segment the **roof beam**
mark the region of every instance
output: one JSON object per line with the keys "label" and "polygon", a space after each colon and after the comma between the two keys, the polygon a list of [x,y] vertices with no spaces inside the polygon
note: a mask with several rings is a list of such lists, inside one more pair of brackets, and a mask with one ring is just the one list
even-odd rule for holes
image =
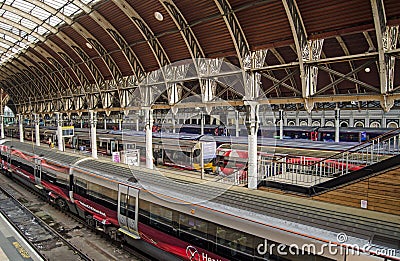
{"label": "roof beam", "polygon": [[304,98],[304,102],[306,110],[310,112],[313,108],[314,104],[308,101],[309,97],[313,96],[316,91],[318,72],[318,68],[315,66],[310,66],[305,64],[305,60],[319,60],[322,49],[323,39],[319,39],[311,41],[307,40],[308,36],[299,10],[297,5],[296,0],[282,0],[289,22],[293,36],[297,53],[299,63],[300,71],[300,76],[302,88],[302,97]]}
{"label": "roof beam", "polygon": [[[374,21],[375,29],[377,40],[379,58],[378,62],[380,82],[380,91],[383,95],[393,91],[394,85],[395,61],[396,58],[387,54],[387,51],[395,50],[397,45],[398,37],[399,26],[387,26],[387,21],[386,17],[384,4],[383,0],[371,0],[371,4]],[[389,111],[394,104],[394,100],[385,100],[380,104],[385,111]]]}
{"label": "roof beam", "polygon": [[151,29],[141,16],[124,0],[112,0],[114,4],[120,8],[125,14],[136,26],[148,44],[153,53],[154,56],[158,63],[160,68],[161,68],[171,63],[169,58],[161,44]]}
{"label": "roof beam", "polygon": [[172,0],[159,0],[164,7],[167,11],[175,23],[183,38],[187,46],[193,60],[200,58],[204,58],[205,55],[195,35],[190,26],[178,8]]}
{"label": "roof beam", "polygon": [[226,25],[229,31],[234,44],[241,68],[244,68],[244,59],[250,55],[250,48],[246,38],[239,22],[235,14],[228,1],[229,0],[214,0],[214,2],[217,6],[219,10],[222,15]]}

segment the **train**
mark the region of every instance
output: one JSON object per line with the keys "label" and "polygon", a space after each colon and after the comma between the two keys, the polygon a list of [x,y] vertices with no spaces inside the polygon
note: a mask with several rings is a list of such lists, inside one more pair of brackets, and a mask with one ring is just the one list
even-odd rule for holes
{"label": "train", "polygon": [[[202,166],[201,161],[201,146],[206,146],[205,150],[209,152],[203,155],[203,168],[206,173],[222,175],[231,175],[234,169],[242,172],[241,176],[246,177],[247,175],[246,167],[228,167],[224,162],[233,160],[232,156],[224,156],[227,158],[222,160],[222,155],[217,154],[225,146],[232,144],[243,144],[235,150],[244,157],[240,160],[247,163],[247,152],[242,153],[243,148],[247,143],[247,137],[213,136],[193,134],[153,132],[153,161],[155,165],[170,166],[187,170],[201,170]],[[259,142],[258,154],[268,150],[275,153],[283,153],[288,155],[286,157],[298,156],[313,157],[317,154],[321,160],[338,152],[348,149],[358,144],[349,142],[334,143],[327,149],[323,142],[315,141],[312,142],[304,140],[300,142],[296,139],[292,140],[278,140],[271,138],[261,138]],[[105,156],[111,156],[115,153],[123,153],[131,148],[139,149],[140,154],[140,163],[145,166],[145,152],[146,144],[144,132],[130,131],[121,131],[105,130],[99,129],[97,132],[97,146],[98,152]],[[89,129],[76,129],[73,137],[65,138],[65,146],[70,149],[78,149],[85,152],[90,150],[90,140]],[[54,141],[56,138],[56,128],[40,128],[40,138],[42,142],[48,142],[49,139]],[[26,140],[32,140],[32,128],[26,126],[24,134]],[[6,128],[6,136],[12,135],[11,131],[16,131],[11,128]]]}
{"label": "train", "polygon": [[[283,139],[296,139],[316,141],[333,142],[335,141],[335,127],[301,126],[283,126]],[[346,127],[341,127],[339,130],[339,142],[358,142],[360,143],[374,138],[394,129],[391,128],[368,128]],[[259,136],[271,135],[276,138],[279,138],[279,127],[275,127],[261,126],[258,131]],[[239,130],[240,136],[247,136],[247,129],[242,126]],[[232,134],[236,131],[234,127],[229,127],[227,132]]]}
{"label": "train", "polygon": [[[139,248],[159,260],[243,260],[337,260],[338,255],[342,255],[343,260],[352,260],[352,256],[345,253],[332,255],[327,251],[312,253],[305,251],[288,251],[288,245],[309,243],[311,237],[307,232],[317,230],[326,231],[326,218],[317,216],[318,210],[306,205],[301,206],[278,199],[271,200],[260,196],[209,184],[197,184],[185,181],[181,182],[164,177],[174,173],[167,169],[160,173],[149,169],[125,165],[78,155],[66,154],[42,147],[38,147],[12,140],[0,140],[1,169],[3,173],[29,186],[65,211],[70,211],[85,220],[88,225],[104,233],[114,240],[125,242]],[[343,217],[332,215],[328,222],[337,222],[337,231],[353,233],[357,223],[348,226],[349,232],[341,224]],[[376,255],[370,250],[360,253],[364,260],[375,260],[380,257],[384,260],[391,260],[390,257]],[[294,210],[293,221],[281,222],[270,217],[271,213],[286,220]],[[328,240],[312,237],[315,245],[322,246]],[[303,216],[295,209],[308,207],[310,212]],[[315,221],[315,228],[310,229],[306,224],[311,221]],[[379,235],[380,229],[370,229],[373,235]],[[370,228],[377,226],[368,222],[375,222],[368,219],[366,226]],[[304,219],[304,224],[299,227],[298,222]],[[283,245],[281,249],[272,248]],[[350,238],[347,244],[353,243]],[[276,209],[269,214],[271,208]],[[237,201],[240,197],[243,202]]]}

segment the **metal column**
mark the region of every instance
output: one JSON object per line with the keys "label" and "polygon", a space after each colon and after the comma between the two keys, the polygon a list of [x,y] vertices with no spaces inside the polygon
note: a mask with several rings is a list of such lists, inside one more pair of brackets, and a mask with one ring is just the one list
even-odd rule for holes
{"label": "metal column", "polygon": [[4,115],[2,115],[4,114],[0,115],[0,125],[1,131],[0,129],[1,133],[1,139],[4,139],[5,138],[4,129]]}
{"label": "metal column", "polygon": [[248,114],[247,112],[248,120],[247,118],[248,138],[248,189],[257,189],[258,183],[258,174],[257,151],[257,143],[258,121],[258,103],[253,101],[244,101],[247,106]]}
{"label": "metal column", "polygon": [[21,114],[18,115],[19,123],[19,130],[20,138],[20,142],[24,142],[24,137],[23,122],[23,118]]}
{"label": "metal column", "polygon": [[153,159],[152,140],[152,134],[153,120],[153,116],[152,109],[148,108],[145,108],[145,114],[146,128],[145,126],[146,134],[146,167],[150,169],[153,169]]}
{"label": "metal column", "polygon": [[339,133],[340,127],[340,110],[341,109],[337,108],[335,110],[335,142],[339,142],[339,138],[340,132]]}
{"label": "metal column", "polygon": [[282,141],[283,137],[283,111],[281,108],[279,111],[279,122],[280,130],[280,134],[279,136]]}
{"label": "metal column", "polygon": [[89,111],[90,132],[91,134],[91,153],[93,158],[98,158],[97,151],[97,146],[96,127],[97,121],[96,117],[96,113],[93,111]]}
{"label": "metal column", "polygon": [[200,112],[200,117],[201,129],[201,133],[199,134],[204,135],[204,118],[203,111]]}
{"label": "metal column", "polygon": [[62,114],[58,112],[54,113],[56,114],[57,134],[58,148],[60,151],[64,151],[63,141],[62,132]]}
{"label": "metal column", "polygon": [[236,131],[235,136],[238,137],[240,136],[239,119],[239,111],[235,110],[235,133]]}
{"label": "metal column", "polygon": [[39,123],[40,123],[39,116],[38,114],[34,114],[35,131],[35,142],[36,146],[40,146],[40,140]]}

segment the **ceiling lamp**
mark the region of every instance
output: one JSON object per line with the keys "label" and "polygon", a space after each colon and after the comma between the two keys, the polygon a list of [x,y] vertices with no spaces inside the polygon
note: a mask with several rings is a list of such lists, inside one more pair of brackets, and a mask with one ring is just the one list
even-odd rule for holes
{"label": "ceiling lamp", "polygon": [[368,67],[367,67],[364,69],[366,73],[369,73],[370,72],[370,68]]}
{"label": "ceiling lamp", "polygon": [[93,47],[89,42],[86,42],[86,46],[90,49],[94,48]]}
{"label": "ceiling lamp", "polygon": [[163,21],[163,19],[164,19],[162,14],[159,12],[155,12],[154,14],[155,18],[159,21]]}

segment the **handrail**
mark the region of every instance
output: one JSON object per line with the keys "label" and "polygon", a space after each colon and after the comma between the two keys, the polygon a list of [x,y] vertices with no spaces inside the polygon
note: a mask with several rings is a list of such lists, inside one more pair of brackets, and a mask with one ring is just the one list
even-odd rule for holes
{"label": "handrail", "polygon": [[300,185],[307,186],[325,181],[334,177],[341,176],[383,160],[392,155],[400,155],[400,127],[387,132],[367,141],[361,143],[322,159],[315,157],[296,157],[288,155],[284,160],[275,160],[261,159],[260,169],[262,178],[268,181],[275,181]]}
{"label": "handrail", "polygon": [[[352,150],[358,147],[360,147],[364,145],[368,145],[372,142],[371,141],[379,140],[382,137],[388,134],[392,134],[394,132],[399,132],[397,133],[396,133],[392,136],[386,138],[390,138],[398,134],[400,134],[400,127],[393,130],[389,131],[374,138],[363,142],[354,146],[339,152],[321,160],[319,161],[321,162],[327,160],[336,156],[342,154],[346,152],[355,152],[359,150],[353,151]],[[358,150],[365,148],[365,147],[361,148]]]}

